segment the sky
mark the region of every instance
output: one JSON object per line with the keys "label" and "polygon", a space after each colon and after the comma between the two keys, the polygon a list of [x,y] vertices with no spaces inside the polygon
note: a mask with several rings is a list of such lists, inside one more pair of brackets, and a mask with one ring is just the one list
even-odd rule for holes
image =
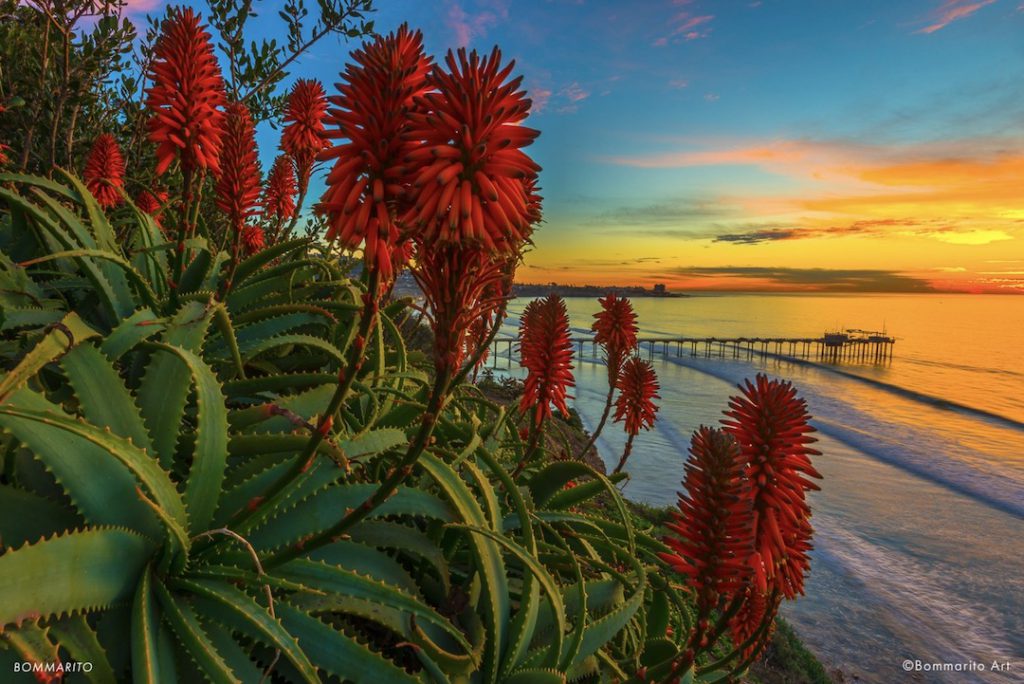
{"label": "sky", "polygon": [[[427,50],[437,56],[460,45],[487,51],[497,43],[515,63],[534,102],[529,124],[543,132],[528,152],[541,164],[545,220],[518,275],[519,281],[632,285],[666,284],[670,289],[871,292],[950,291],[1024,293],[1024,1],[1013,0],[381,0],[375,18],[377,31],[388,32],[404,21],[424,31]],[[292,76],[319,77],[331,90],[353,44],[330,37],[302,59]],[[272,31],[276,8],[273,0],[262,0],[262,30]],[[272,161],[276,132],[261,131],[265,169]]]}

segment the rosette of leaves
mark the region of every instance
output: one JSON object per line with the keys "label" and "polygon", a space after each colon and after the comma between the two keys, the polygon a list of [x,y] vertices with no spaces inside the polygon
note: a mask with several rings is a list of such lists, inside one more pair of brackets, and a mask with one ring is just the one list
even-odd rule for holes
{"label": "rosette of leaves", "polygon": [[627,509],[610,479],[577,462],[553,462],[526,470],[517,480],[508,473],[524,456],[515,417],[470,386],[455,388],[440,416],[433,441],[396,493],[337,539],[323,536],[348,510],[364,504],[403,456],[422,418],[430,383],[425,358],[406,351],[394,319],[405,314],[405,301],[383,307],[359,374],[325,438],[306,454],[313,428],[336,388],[339,370],[353,343],[363,289],[305,239],[276,245],[238,264],[231,293],[219,298],[228,256],[193,238],[177,307],[171,305],[167,286],[169,243],[149,216],[127,204],[105,215],[75,176],[60,183],[28,176],[0,176],[0,669],[18,662],[90,661],[89,681],[563,682],[628,680],[677,655],[690,629],[687,601],[666,578],[658,553],[667,550]]}

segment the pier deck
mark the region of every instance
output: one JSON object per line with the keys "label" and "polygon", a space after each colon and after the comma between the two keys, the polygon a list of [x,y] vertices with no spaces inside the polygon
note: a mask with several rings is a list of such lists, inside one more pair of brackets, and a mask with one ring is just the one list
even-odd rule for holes
{"label": "pier deck", "polygon": [[[896,339],[885,334],[851,330],[844,333],[826,333],[816,338],[742,337],[645,337],[638,340],[636,352],[653,360],[656,355],[663,358],[689,356],[695,357],[744,358],[770,355],[785,358],[794,358],[832,363],[848,362],[881,364],[891,361]],[[591,337],[573,337],[576,358],[598,358],[600,348]],[[507,358],[511,363],[519,338],[503,338],[494,340],[491,351],[492,367],[496,367],[499,350],[507,346]]]}

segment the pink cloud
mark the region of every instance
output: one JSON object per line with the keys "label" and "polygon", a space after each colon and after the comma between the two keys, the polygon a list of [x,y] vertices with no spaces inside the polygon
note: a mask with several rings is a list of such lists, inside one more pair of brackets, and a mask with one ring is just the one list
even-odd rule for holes
{"label": "pink cloud", "polygon": [[124,7],[127,14],[136,14],[149,12],[160,7],[164,4],[164,0],[126,0]]}
{"label": "pink cloud", "polygon": [[532,100],[531,113],[534,114],[538,114],[544,111],[552,95],[552,90],[538,87],[529,91],[529,94]]}
{"label": "pink cloud", "polygon": [[576,81],[564,87],[559,93],[573,103],[579,102],[589,97],[590,93],[582,88]]}
{"label": "pink cloud", "polygon": [[489,29],[508,18],[508,8],[506,0],[491,0],[482,4],[487,8],[472,13],[467,12],[458,0],[451,0],[448,4],[448,9],[445,19],[446,25],[453,35],[455,43],[460,47],[468,46],[473,40],[484,37]]}
{"label": "pink cloud", "polygon": [[938,31],[956,21],[969,17],[985,6],[992,4],[997,0],[945,0],[932,14],[931,23],[915,32],[916,33],[930,34]]}
{"label": "pink cloud", "polygon": [[[651,45],[658,47],[663,47],[671,41],[676,42],[680,40],[689,41],[708,37],[711,33],[710,22],[714,19],[714,15],[691,14],[687,9],[676,13],[669,22],[671,29],[667,36],[658,37]],[[692,0],[682,3],[673,3],[677,5],[690,4]]]}
{"label": "pink cloud", "polygon": [[677,20],[683,20],[683,23],[674,29],[672,34],[676,35],[689,32],[694,29],[713,20],[715,16],[711,15],[694,16],[690,17],[685,12],[677,16]]}

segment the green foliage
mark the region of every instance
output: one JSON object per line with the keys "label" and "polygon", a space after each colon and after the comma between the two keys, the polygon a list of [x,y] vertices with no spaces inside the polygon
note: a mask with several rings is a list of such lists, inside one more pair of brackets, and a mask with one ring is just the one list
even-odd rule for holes
{"label": "green foliage", "polygon": [[363,288],[303,239],[280,244],[239,263],[230,295],[217,299],[230,266],[201,239],[190,243],[190,265],[175,307],[167,291],[169,246],[146,216],[128,210],[106,217],[72,175],[60,184],[39,177],[0,175],[0,364],[0,661],[90,660],[97,676],[138,681],[258,681],[270,669],[276,681],[429,682],[564,682],[659,681],[679,655],[692,618],[686,599],[656,554],[666,548],[625,504],[611,480],[580,462],[543,462],[512,478],[523,451],[516,417],[471,386],[455,387],[443,403],[432,437],[392,495],[334,538],[323,537],[351,510],[363,508],[414,445],[430,394],[430,369],[413,365],[393,319],[404,316],[405,301],[383,307],[356,376],[321,440],[311,440],[336,389],[360,319]]}
{"label": "green foliage", "polygon": [[762,661],[751,667],[750,680],[758,684],[831,684],[833,680],[824,667],[803,645],[787,621],[781,617],[776,620],[776,628]]}
{"label": "green foliage", "polygon": [[9,108],[0,117],[0,141],[12,147],[11,154],[14,168],[48,171],[56,165],[73,166],[91,142],[92,134],[82,141],[78,131],[102,131],[111,127],[116,113],[112,76],[128,67],[135,31],[131,21],[121,15],[125,4],[120,0],[109,0],[70,2],[0,0],[0,104]]}

